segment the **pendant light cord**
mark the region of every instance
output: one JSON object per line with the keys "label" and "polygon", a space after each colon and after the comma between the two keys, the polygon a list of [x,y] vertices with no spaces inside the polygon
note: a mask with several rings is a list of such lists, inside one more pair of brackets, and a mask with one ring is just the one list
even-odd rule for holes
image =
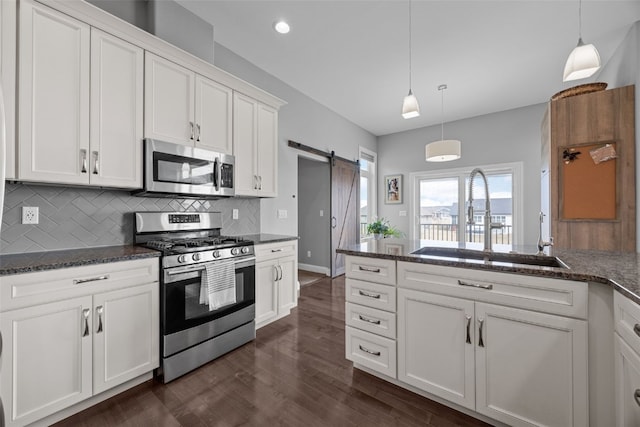
{"label": "pendant light cord", "polygon": [[444,141],[444,90],[447,89],[447,85],[442,84],[438,88],[438,89],[441,93],[441,140]]}
{"label": "pendant light cord", "polygon": [[582,10],[581,3],[582,5],[582,0],[579,0],[579,38],[581,41],[581,37],[582,19]]}
{"label": "pendant light cord", "polygon": [[412,82],[412,30],[412,22],[411,15],[412,17],[411,8],[411,0],[409,0],[409,83],[410,89],[409,89],[411,92]]}

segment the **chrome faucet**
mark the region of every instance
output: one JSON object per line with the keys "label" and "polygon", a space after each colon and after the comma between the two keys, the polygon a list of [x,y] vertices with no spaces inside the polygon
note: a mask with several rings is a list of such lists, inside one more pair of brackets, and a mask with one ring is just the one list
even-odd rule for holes
{"label": "chrome faucet", "polygon": [[542,212],[540,212],[539,219],[539,238],[538,236],[537,246],[538,250],[537,255],[545,255],[544,250],[545,247],[549,247],[553,246],[553,236],[552,238],[551,236],[549,241],[543,241],[542,236],[542,226],[544,219],[545,214]]}
{"label": "chrome faucet", "polygon": [[491,217],[490,198],[489,194],[488,181],[483,171],[476,167],[470,174],[469,182],[468,213],[467,224],[471,225],[475,224],[474,218],[473,197],[473,189],[474,179],[476,175],[480,175],[483,178],[485,190],[485,205],[484,228],[484,251],[488,252],[492,251],[491,234],[492,229],[502,228],[504,224],[498,223],[491,223]]}

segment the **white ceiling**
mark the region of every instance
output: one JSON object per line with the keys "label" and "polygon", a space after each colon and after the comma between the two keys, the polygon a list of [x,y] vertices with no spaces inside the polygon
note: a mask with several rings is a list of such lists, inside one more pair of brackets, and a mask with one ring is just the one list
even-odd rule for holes
{"label": "white ceiling", "polygon": [[[467,1],[450,0],[440,1],[412,0],[412,88],[420,103],[421,117],[405,120],[400,116],[402,100],[409,90],[409,0],[296,0],[282,1],[260,0],[178,0],[181,5],[213,24],[215,41],[332,110],[375,135],[382,135],[441,123],[441,95],[437,88],[441,83],[449,86],[444,93],[444,122],[545,102],[554,93],[572,86],[596,80],[597,75],[589,79],[562,83],[562,72],[567,57],[578,41],[578,1],[553,0],[539,1],[510,0],[492,1],[475,0]],[[633,24],[640,19],[640,1],[584,0],[582,33],[585,43],[595,43],[604,64],[609,60]],[[272,28],[274,21],[283,17],[292,25],[289,35],[278,35]]]}

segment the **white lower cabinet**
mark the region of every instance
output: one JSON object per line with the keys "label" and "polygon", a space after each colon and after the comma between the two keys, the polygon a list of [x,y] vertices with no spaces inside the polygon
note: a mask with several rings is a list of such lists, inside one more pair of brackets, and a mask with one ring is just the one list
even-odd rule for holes
{"label": "white lower cabinet", "polygon": [[297,241],[288,241],[271,244],[256,245],[256,279],[255,294],[256,316],[255,322],[257,329],[290,314],[291,309],[297,305]]}
{"label": "white lower cabinet", "polygon": [[617,427],[630,427],[640,426],[640,306],[618,292],[614,292],[614,315],[615,333],[614,337],[615,379],[616,423]]}
{"label": "white lower cabinet", "polygon": [[[589,422],[588,390],[587,321],[554,313],[586,313],[586,284],[556,280],[534,278],[527,284],[523,278],[508,274],[399,262],[397,298],[397,380],[493,419],[512,426],[586,426]],[[550,291],[574,295],[556,305],[548,295]],[[553,314],[537,311],[546,304]],[[526,309],[528,303],[537,310]],[[506,306],[511,300],[516,307]]]}
{"label": "white lower cabinet", "polygon": [[[0,305],[0,326],[2,334],[2,350],[0,387],[7,426],[23,426],[39,420],[151,371],[159,365],[159,318],[158,259],[148,259],[25,274],[0,278],[0,288],[22,298],[6,299]],[[31,301],[40,301],[46,296],[59,301],[29,305]],[[71,290],[78,296],[68,296]]]}
{"label": "white lower cabinet", "polygon": [[0,314],[3,341],[2,360],[2,393],[6,422],[8,426],[23,426],[91,397],[92,393],[92,333],[85,328],[90,328],[92,301],[91,295],[12,311]]}

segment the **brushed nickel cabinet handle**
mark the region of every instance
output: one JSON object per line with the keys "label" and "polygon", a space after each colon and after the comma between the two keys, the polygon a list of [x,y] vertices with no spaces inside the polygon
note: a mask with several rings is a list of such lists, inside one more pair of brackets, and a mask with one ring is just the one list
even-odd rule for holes
{"label": "brushed nickel cabinet handle", "polygon": [[460,280],[458,280],[458,285],[463,286],[471,287],[489,290],[493,289],[493,285],[489,284],[477,284]]}
{"label": "brushed nickel cabinet handle", "polygon": [[111,276],[107,275],[101,275],[103,276],[92,277],[94,278],[80,279],[74,279],[73,282],[74,285],[86,283],[96,281],[107,280]]}
{"label": "brushed nickel cabinet handle", "polygon": [[379,268],[369,268],[360,266],[358,267],[360,271],[370,272],[375,273],[380,273],[381,271],[381,269]]}
{"label": "brushed nickel cabinet handle", "polygon": [[256,175],[252,176],[254,177],[254,189],[257,190],[258,190],[258,176]]}
{"label": "brushed nickel cabinet handle", "polygon": [[274,281],[275,282],[277,282],[279,280],[278,276],[279,278],[278,268],[277,270],[277,265],[274,265],[273,268],[275,274]]}
{"label": "brushed nickel cabinet handle", "polygon": [[362,291],[363,290],[358,290],[359,294],[362,296],[370,298],[378,299],[382,298],[380,294],[374,294]]}
{"label": "brushed nickel cabinet handle", "polygon": [[99,155],[98,151],[94,151],[93,153],[94,157],[94,167],[93,174],[98,175],[99,173]]}
{"label": "brushed nickel cabinet handle", "polygon": [[87,173],[87,151],[86,149],[82,149],[80,150],[81,162],[81,173]]}
{"label": "brushed nickel cabinet handle", "polygon": [[96,311],[98,315],[98,324],[97,328],[96,333],[101,333],[103,330],[103,323],[102,319],[104,310],[104,307],[102,306],[98,306],[96,309]]}
{"label": "brushed nickel cabinet handle", "polygon": [[373,319],[359,315],[359,320],[373,324],[378,325],[382,324],[380,320]]}
{"label": "brushed nickel cabinet handle", "polygon": [[481,347],[485,347],[483,339],[483,331],[484,319],[480,318],[479,320],[478,318],[479,326],[479,335],[478,346]]}
{"label": "brushed nickel cabinet handle", "polygon": [[636,332],[636,335],[640,337],[640,324],[635,323],[634,328],[633,327],[635,334]]}
{"label": "brushed nickel cabinet handle", "polygon": [[373,351],[366,348],[361,345],[359,345],[359,349],[364,352],[370,354],[374,356],[380,356],[381,354],[381,352],[377,351]]}
{"label": "brushed nickel cabinet handle", "polygon": [[85,337],[89,335],[89,323],[90,309],[84,309],[82,312],[84,326],[83,324],[83,331],[81,337]]}
{"label": "brushed nickel cabinet handle", "polygon": [[466,342],[467,344],[471,344],[470,329],[472,316],[466,315]]}
{"label": "brushed nickel cabinet handle", "polygon": [[200,124],[196,124],[196,141],[199,142],[200,142],[201,131],[201,127]]}
{"label": "brushed nickel cabinet handle", "polygon": [[271,249],[271,252],[274,253],[278,252],[282,252],[284,250],[281,248],[277,249]]}
{"label": "brushed nickel cabinet handle", "polygon": [[191,121],[189,122],[190,126],[190,140],[194,141],[194,122]]}
{"label": "brushed nickel cabinet handle", "polygon": [[634,393],[634,398],[636,402],[637,405],[640,406],[640,389],[636,389]]}

